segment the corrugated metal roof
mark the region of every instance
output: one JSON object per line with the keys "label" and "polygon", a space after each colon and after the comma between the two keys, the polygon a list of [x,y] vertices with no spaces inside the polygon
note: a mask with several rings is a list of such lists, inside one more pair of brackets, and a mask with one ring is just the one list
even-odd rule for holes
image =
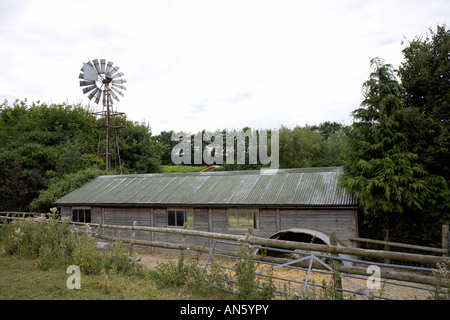
{"label": "corrugated metal roof", "polygon": [[57,201],[57,205],[92,205],[153,206],[162,205],[167,206],[186,205],[199,206],[204,205],[249,206],[357,206],[351,195],[338,185],[338,178],[342,171],[341,167],[328,167],[326,168],[281,169],[272,174],[261,174],[261,170],[247,171],[213,171],[197,173],[140,174],[134,175],[114,175],[100,176]]}

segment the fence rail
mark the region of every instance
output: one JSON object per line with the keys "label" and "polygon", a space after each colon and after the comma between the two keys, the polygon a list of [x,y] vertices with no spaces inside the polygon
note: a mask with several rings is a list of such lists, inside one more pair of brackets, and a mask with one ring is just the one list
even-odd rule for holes
{"label": "fence rail", "polygon": [[395,247],[415,250],[428,252],[437,254],[441,254],[443,255],[448,254],[448,249],[423,246],[409,244],[399,243],[387,241],[378,240],[362,238],[352,237],[354,238],[349,238],[349,240],[354,242],[365,243],[382,245],[391,247]]}
{"label": "fence rail", "polygon": [[[439,263],[450,264],[450,257],[445,257],[410,253],[394,252],[379,250],[366,249],[317,244],[297,242],[264,238],[251,236],[246,239],[241,235],[227,234],[176,228],[149,227],[143,226],[124,226],[100,224],[100,228],[108,228],[121,230],[142,231],[157,232],[195,236],[203,237],[215,239],[241,241],[245,240],[251,244],[294,250],[302,250],[324,252],[332,254],[343,254],[361,257],[365,257],[385,259],[390,259],[402,261],[416,262],[424,264],[434,264]],[[98,226],[98,224],[93,225]]]}
{"label": "fence rail", "polygon": [[[88,225],[92,227],[94,237],[108,241],[114,241],[120,238],[102,235],[102,229],[111,229],[137,231],[143,231],[176,234],[187,236],[195,236],[218,240],[226,240],[240,242],[244,242],[249,244],[273,248],[311,252],[320,252],[332,255],[349,255],[355,263],[351,266],[344,265],[337,267],[337,271],[352,274],[367,275],[367,271],[365,267],[358,266],[358,264],[367,264],[367,261],[360,260],[356,260],[356,257],[374,258],[413,262],[428,265],[444,264],[450,266],[450,257],[446,256],[443,249],[438,249],[433,253],[439,253],[445,256],[428,255],[368,249],[344,247],[329,245],[305,243],[248,236],[200,231],[187,229],[137,226],[135,222],[133,226],[112,225],[96,223],[84,223],[70,222],[74,225]],[[405,272],[400,269],[392,270],[389,264],[385,264],[386,268],[383,271],[382,278],[418,283],[430,285],[434,285],[436,281],[435,277],[418,272]],[[194,251],[209,253],[211,248],[182,243],[167,243],[136,239],[133,234],[130,239],[119,239],[124,242],[139,245],[171,249],[190,249]],[[287,259],[278,258],[267,256],[263,257],[259,256],[259,258],[265,261],[277,263],[285,263]],[[21,220],[26,218],[17,216],[13,217],[7,215],[0,217],[0,222],[2,219],[11,220]],[[441,279],[440,285],[447,287],[446,279]],[[299,261],[297,265],[307,267],[306,262]],[[313,266],[319,269],[323,269],[323,266],[317,265]],[[409,267],[403,266],[404,269]]]}

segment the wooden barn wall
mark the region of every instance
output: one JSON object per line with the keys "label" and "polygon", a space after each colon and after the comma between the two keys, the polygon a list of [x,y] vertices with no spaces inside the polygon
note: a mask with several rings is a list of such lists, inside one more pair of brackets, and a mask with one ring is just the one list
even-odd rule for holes
{"label": "wooden barn wall", "polygon": [[91,223],[97,223],[102,220],[102,208],[100,207],[92,207],[74,206],[72,207],[68,206],[65,206],[61,207],[61,217],[70,219],[72,216],[72,209],[79,208],[90,208],[91,210]]}
{"label": "wooden barn wall", "polygon": [[92,207],[91,210],[91,222],[94,223],[98,223],[102,221],[102,208],[100,207]]}
{"label": "wooden barn wall", "polygon": [[[286,209],[266,208],[259,210],[259,229],[253,231],[254,236],[268,237],[279,231],[296,228],[303,228],[316,229],[326,233],[335,231],[339,241],[351,247],[351,243],[347,238],[358,236],[356,210],[348,209],[322,209],[318,210],[308,209]],[[144,226],[167,227],[167,208],[147,208],[91,207],[92,223],[100,221],[105,224],[132,225],[135,220],[138,226]],[[219,233],[246,234],[249,230],[241,229],[228,229],[228,215],[227,208],[177,208],[194,210],[194,230],[209,231]],[[199,237],[140,231],[136,231],[135,235],[136,239],[162,242],[179,243],[183,242],[208,247],[212,245],[213,240]],[[71,217],[71,207],[61,207],[62,217]],[[117,236],[117,230],[106,229],[104,235]],[[131,231],[122,230],[119,235],[128,239],[131,235]]]}
{"label": "wooden barn wall", "polygon": [[[103,209],[103,217],[102,221],[104,224],[132,226],[135,220],[138,226],[151,226],[151,208],[120,208],[108,207]],[[112,236],[119,236],[125,238],[130,238],[133,231],[126,230],[122,230],[106,229],[104,232],[105,235]],[[151,240],[149,232],[141,231],[135,231],[135,239],[144,240]]]}
{"label": "wooden barn wall", "polygon": [[277,214],[278,210],[274,209],[260,209],[259,212],[259,230],[255,230],[255,236],[266,237],[270,237],[268,236],[272,235],[278,231],[279,224],[277,222]]}
{"label": "wooden barn wall", "polygon": [[71,207],[64,206],[62,207],[61,208],[61,217],[64,218],[70,218],[71,216]]}
{"label": "wooden barn wall", "polygon": [[350,246],[353,244],[347,238],[357,236],[357,227],[356,210],[334,210],[330,209],[328,210],[280,210],[280,230],[284,230],[294,228],[305,228],[316,229],[329,234],[330,232],[335,231],[339,241],[343,242],[346,246]]}

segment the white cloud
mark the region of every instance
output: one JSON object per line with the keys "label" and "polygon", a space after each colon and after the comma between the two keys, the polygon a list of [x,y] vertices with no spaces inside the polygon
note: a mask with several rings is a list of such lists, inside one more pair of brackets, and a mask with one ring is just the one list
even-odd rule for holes
{"label": "white cloud", "polygon": [[319,123],[327,120],[349,122],[351,111],[358,107],[362,99],[360,87],[370,74],[369,61],[377,55],[397,67],[402,58],[400,41],[424,34],[428,28],[445,22],[450,13],[450,6],[446,0],[424,1],[337,1],[325,0],[312,2],[275,0],[216,1],[212,0],[136,1],[29,1],[0,3],[0,40],[3,48],[0,52],[0,100],[28,99],[53,102],[88,103],[78,84],[78,74],[83,62],[104,58],[121,67],[128,82],[125,97],[115,106],[133,120],[149,122],[155,134],[162,130],[192,131],[242,127],[269,128]]}

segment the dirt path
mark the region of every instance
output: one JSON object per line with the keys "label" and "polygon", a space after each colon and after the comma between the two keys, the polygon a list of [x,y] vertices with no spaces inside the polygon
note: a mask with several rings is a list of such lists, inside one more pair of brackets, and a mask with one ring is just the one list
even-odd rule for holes
{"label": "dirt path", "polygon": [[[366,280],[349,278],[350,280],[361,288],[376,295],[382,294],[382,296],[392,299],[405,300],[423,300],[428,299],[431,295],[431,291],[395,285],[386,283],[380,289],[368,290]],[[176,253],[158,251],[154,252],[144,251],[136,251],[137,258],[140,258],[140,264],[147,268],[155,268],[158,263],[165,263],[171,261],[176,263],[180,256]],[[283,270],[279,269],[276,275],[284,278],[300,280],[305,280],[306,276],[306,271],[287,269]],[[310,275],[309,282],[314,281],[315,284],[322,284],[323,281],[330,283],[331,279],[330,275],[313,272]],[[420,284],[413,284],[406,282],[387,280],[397,283],[407,284],[422,287],[430,288],[432,287]],[[343,289],[355,290],[351,285],[342,279]],[[199,258],[199,264],[204,267],[207,257],[208,256],[204,255]],[[355,299],[366,299],[364,296],[356,296]],[[304,286],[302,286],[296,291],[301,292]]]}

